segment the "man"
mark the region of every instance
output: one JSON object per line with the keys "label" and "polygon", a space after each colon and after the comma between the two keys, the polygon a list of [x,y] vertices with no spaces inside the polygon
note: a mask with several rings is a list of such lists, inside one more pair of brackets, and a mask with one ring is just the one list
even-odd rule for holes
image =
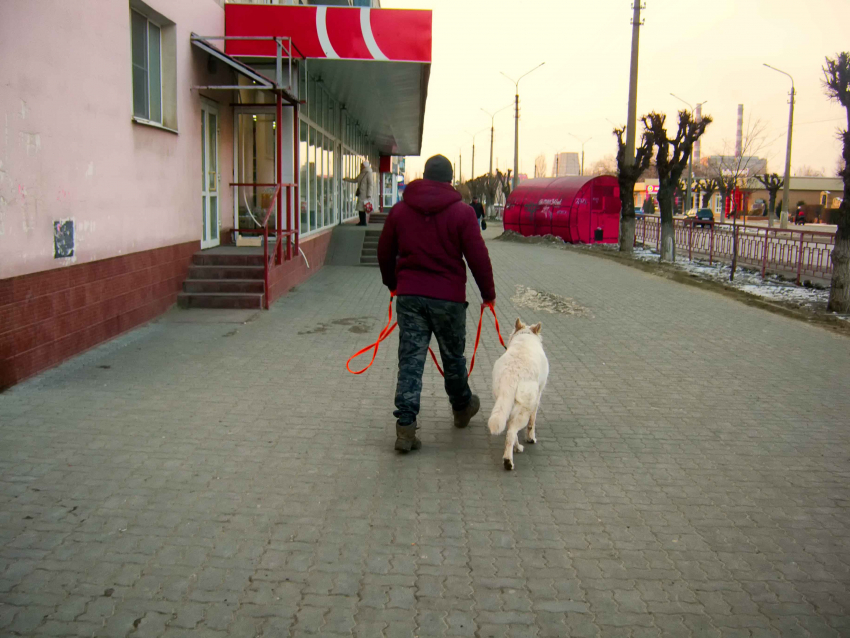
{"label": "man", "polygon": [[436,336],[445,374],[445,389],[452,407],[455,427],[465,428],[480,408],[480,400],[469,389],[464,353],[466,310],[466,264],[468,263],[485,303],[496,299],[491,263],[472,208],[462,202],[461,196],[451,185],[453,173],[450,161],[441,154],[426,161],[423,179],[411,182],[405,189],[403,199],[390,210],[379,241],[378,256],[383,283],[398,296],[396,307],[399,330],[399,366],[394,415],[397,419],[395,449],[404,453],[421,448],[421,442],[416,436],[423,370],[432,333]]}
{"label": "man", "polygon": [[478,197],[473,197],[471,205],[474,211],[475,211],[476,217],[480,226],[485,213],[483,206],[480,202]]}

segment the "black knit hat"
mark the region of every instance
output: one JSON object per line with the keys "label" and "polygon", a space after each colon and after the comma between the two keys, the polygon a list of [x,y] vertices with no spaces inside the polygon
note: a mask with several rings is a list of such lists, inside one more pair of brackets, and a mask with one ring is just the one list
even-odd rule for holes
{"label": "black knit hat", "polygon": [[429,180],[440,182],[451,183],[453,175],[453,171],[451,163],[444,155],[435,155],[428,159],[425,164],[423,178]]}

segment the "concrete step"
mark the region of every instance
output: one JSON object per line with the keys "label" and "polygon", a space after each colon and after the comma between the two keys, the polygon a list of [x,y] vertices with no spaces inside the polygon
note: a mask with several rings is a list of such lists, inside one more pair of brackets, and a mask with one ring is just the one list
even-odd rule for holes
{"label": "concrete step", "polygon": [[193,255],[192,264],[200,266],[263,266],[263,255],[241,254],[220,254],[199,252]]}
{"label": "concrete step", "polygon": [[187,308],[215,308],[238,309],[262,309],[264,296],[262,293],[257,294],[247,293],[193,293],[184,292],[178,293],[177,302],[180,307]]}
{"label": "concrete step", "polygon": [[197,279],[187,279],[183,285],[183,291],[187,293],[258,293],[262,294],[264,291],[264,283],[262,279],[211,279],[207,280]]}
{"label": "concrete step", "polygon": [[257,279],[262,280],[264,275],[264,269],[262,265],[256,266],[205,266],[193,265],[189,267],[188,279],[197,280],[232,279]]}
{"label": "concrete step", "polygon": [[372,249],[364,247],[361,254],[361,258],[367,256],[373,257],[377,258],[377,249]]}

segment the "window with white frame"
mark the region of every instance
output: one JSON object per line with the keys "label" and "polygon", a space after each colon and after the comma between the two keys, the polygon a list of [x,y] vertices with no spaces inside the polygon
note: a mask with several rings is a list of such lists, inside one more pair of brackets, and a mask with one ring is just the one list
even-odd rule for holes
{"label": "window with white frame", "polygon": [[131,10],[133,109],[134,117],[162,124],[162,31],[160,26],[135,10]]}

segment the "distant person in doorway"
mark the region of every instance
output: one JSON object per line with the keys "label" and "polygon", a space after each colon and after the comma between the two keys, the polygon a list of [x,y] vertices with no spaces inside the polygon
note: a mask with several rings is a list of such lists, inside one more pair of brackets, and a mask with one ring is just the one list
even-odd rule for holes
{"label": "distant person in doorway", "polygon": [[422,179],[411,182],[404,191],[403,199],[392,208],[386,220],[378,245],[378,259],[384,285],[397,294],[396,310],[400,332],[398,353],[399,363],[394,415],[397,420],[395,449],[404,453],[421,448],[421,442],[416,436],[423,372],[432,333],[436,336],[445,375],[445,386],[453,412],[454,427],[465,428],[480,408],[480,399],[469,388],[464,352],[466,333],[466,272],[468,264],[485,303],[495,300],[495,288],[489,255],[472,209],[452,186],[453,168],[446,156],[438,155],[427,160]]}
{"label": "distant person in doorway", "polygon": [[[476,215],[479,225],[482,226],[482,220],[484,219],[485,213],[484,208],[480,201],[478,197],[473,197],[471,205]],[[486,226],[483,227],[486,228]]]}
{"label": "distant person in doorway", "polygon": [[366,160],[361,163],[360,173],[354,178],[344,178],[344,181],[358,184],[355,192],[356,200],[356,207],[359,217],[359,221],[358,226],[367,226],[367,215],[372,212],[373,208],[372,198],[373,196],[373,173],[369,162]]}

